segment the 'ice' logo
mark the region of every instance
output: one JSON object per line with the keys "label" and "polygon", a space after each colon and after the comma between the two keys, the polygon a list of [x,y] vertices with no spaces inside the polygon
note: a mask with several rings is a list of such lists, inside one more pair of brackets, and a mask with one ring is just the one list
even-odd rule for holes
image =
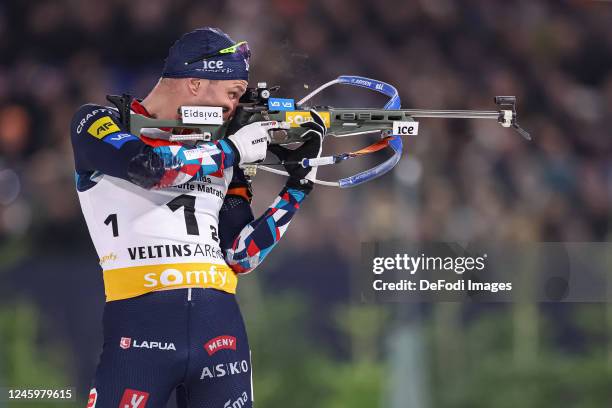
{"label": "'ice' logo", "polygon": [[203,62],[203,68],[206,70],[213,70],[217,69],[218,70],[223,68],[223,64],[224,62],[220,60],[213,60],[209,61],[205,60]]}

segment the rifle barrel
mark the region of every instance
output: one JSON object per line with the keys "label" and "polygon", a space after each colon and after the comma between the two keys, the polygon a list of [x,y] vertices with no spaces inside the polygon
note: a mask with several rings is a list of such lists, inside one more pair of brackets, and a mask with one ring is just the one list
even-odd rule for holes
{"label": "rifle barrel", "polygon": [[429,110],[409,109],[405,109],[404,112],[415,118],[462,118],[471,119],[498,119],[500,115],[501,111],[489,111],[467,110]]}

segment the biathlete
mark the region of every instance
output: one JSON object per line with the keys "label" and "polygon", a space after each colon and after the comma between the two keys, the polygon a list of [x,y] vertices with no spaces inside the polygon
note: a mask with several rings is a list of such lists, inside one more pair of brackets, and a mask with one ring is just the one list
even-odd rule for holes
{"label": "biathlete", "polygon": [[[152,408],[164,406],[175,388],[182,407],[253,407],[250,351],[243,321],[235,296],[238,276],[256,268],[280,240],[300,206],[312,189],[317,169],[286,164],[289,180],[268,209],[257,219],[252,215],[250,186],[239,166],[264,160],[270,141],[269,131],[282,125],[273,121],[251,123],[218,141],[187,145],[128,132],[120,111],[114,107],[86,104],[77,111],[71,123],[71,137],[74,153],[77,190],[83,213],[103,271],[106,300],[103,319],[104,343],[88,403],[88,408]],[[178,119],[179,106],[222,106],[224,120],[231,120],[248,84],[250,51],[246,42],[237,43],[219,29],[201,28],[184,35],[170,48],[160,80],[144,99],[130,101],[130,112],[160,119]],[[277,146],[269,146],[280,159],[294,162],[306,158],[319,157],[326,128],[318,114],[312,111],[314,122],[305,122],[309,139],[298,149],[290,150]]]}

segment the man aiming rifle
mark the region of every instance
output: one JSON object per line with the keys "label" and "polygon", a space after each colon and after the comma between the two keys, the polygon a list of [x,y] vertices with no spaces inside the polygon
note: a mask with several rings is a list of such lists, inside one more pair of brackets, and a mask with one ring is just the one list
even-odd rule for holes
{"label": "man aiming rifle", "polygon": [[[251,361],[247,337],[235,294],[238,274],[249,272],[258,266],[280,239],[303,201],[312,189],[317,169],[286,164],[289,180],[269,208],[256,220],[252,215],[250,186],[239,166],[264,160],[270,140],[269,131],[283,126],[279,121],[262,121],[251,123],[214,142],[187,144],[129,133],[129,115],[138,114],[159,119],[177,119],[180,106],[222,106],[223,118],[226,122],[234,116],[240,97],[247,89],[250,52],[246,42],[236,43],[219,29],[203,28],[184,35],[171,47],[159,82],[144,100],[123,100],[125,109],[87,104],[78,109],[71,123],[71,138],[74,152],[77,190],[83,213],[103,270],[106,298],[103,322],[104,344],[87,407],[164,407],[171,392],[179,387],[181,403],[196,407],[252,406]],[[319,115],[312,111],[314,121],[305,123],[307,141],[295,151],[274,146],[273,150],[280,159],[289,163],[320,156],[322,140],[327,130]]]}

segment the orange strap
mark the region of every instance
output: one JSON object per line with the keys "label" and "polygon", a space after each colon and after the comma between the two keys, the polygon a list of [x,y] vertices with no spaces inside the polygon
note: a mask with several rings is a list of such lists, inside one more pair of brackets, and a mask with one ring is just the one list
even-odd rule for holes
{"label": "orange strap", "polygon": [[228,188],[227,193],[227,195],[233,195],[238,196],[243,198],[248,201],[247,202],[251,203],[252,199],[252,195],[248,187],[244,186],[237,186],[239,187],[234,187]]}
{"label": "orange strap", "polygon": [[357,156],[382,150],[382,149],[386,148],[389,144],[389,141],[393,138],[390,136],[388,136],[371,145],[357,151],[349,153],[352,157]]}

